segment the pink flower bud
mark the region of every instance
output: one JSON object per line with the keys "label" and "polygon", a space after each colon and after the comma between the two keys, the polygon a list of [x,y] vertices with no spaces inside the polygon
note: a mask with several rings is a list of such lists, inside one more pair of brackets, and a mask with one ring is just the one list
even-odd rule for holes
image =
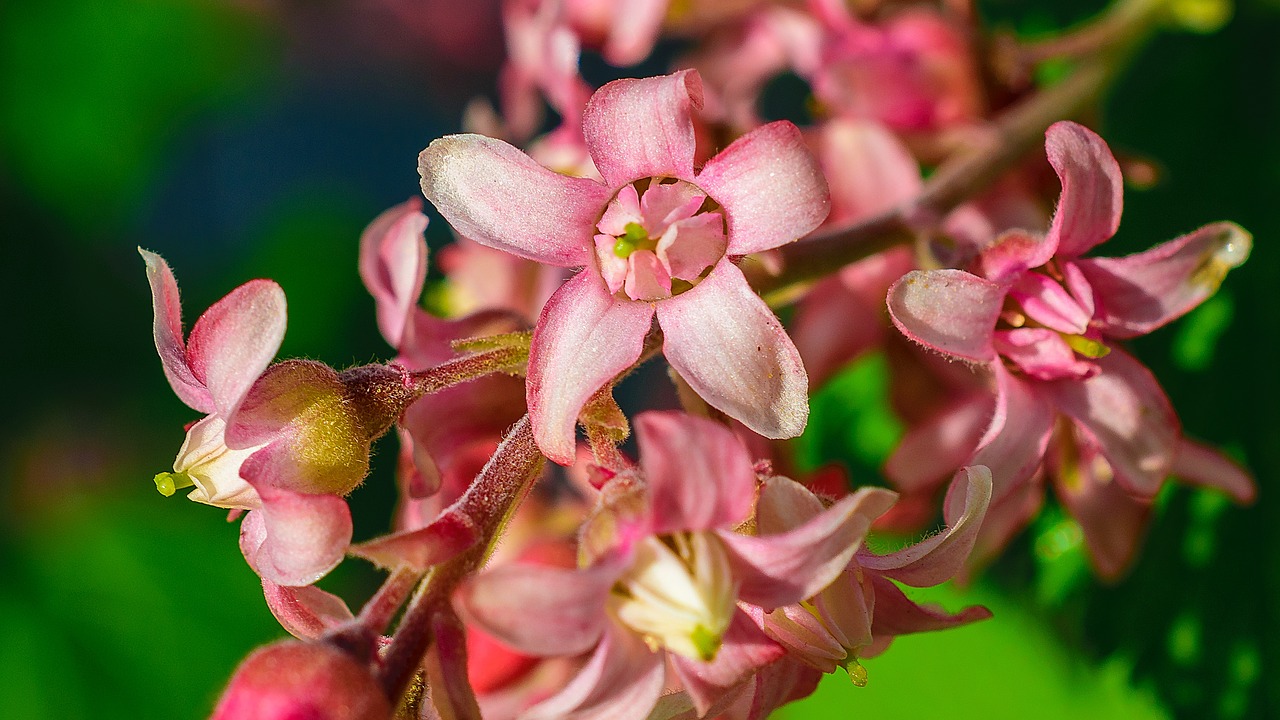
{"label": "pink flower bud", "polygon": [[212,720],[387,720],[392,714],[391,706],[365,665],[338,649],[325,644],[289,640],[258,649],[242,663],[232,678],[212,716]]}

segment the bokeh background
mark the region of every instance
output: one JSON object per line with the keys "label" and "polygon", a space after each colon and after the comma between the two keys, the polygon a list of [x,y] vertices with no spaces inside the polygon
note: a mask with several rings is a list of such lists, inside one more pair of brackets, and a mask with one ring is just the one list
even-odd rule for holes
{"label": "bokeh background", "polygon": [[[170,466],[192,413],[170,394],[154,353],[140,245],[166,256],[181,282],[188,321],[232,287],[252,277],[274,277],[289,296],[289,329],[282,352],[343,366],[388,357],[355,270],[358,232],[382,209],[417,194],[416,153],[433,138],[457,129],[466,99],[491,90],[503,50],[494,0],[391,0],[299,2],[187,0],[11,0],[0,5],[0,216],[3,222],[3,405],[0,441],[0,715],[6,718],[205,718],[230,669],[253,646],[282,636],[236,546],[237,527],[209,508],[157,494],[149,478]],[[1280,2],[1240,2],[1231,21],[1217,34],[1160,36],[1143,52],[1090,121],[1118,151],[1152,161],[1161,173],[1155,188],[1128,191],[1123,226],[1109,254],[1138,250],[1215,219],[1234,219],[1256,234],[1255,254],[1214,299],[1180,322],[1136,343],[1136,351],[1159,375],[1192,436],[1220,444],[1256,471],[1260,502],[1242,510],[1213,494],[1176,488],[1161,496],[1159,515],[1138,566],[1117,586],[1100,586],[1086,571],[1077,531],[1051,508],[975,586],[932,593],[949,606],[980,601],[995,610],[995,620],[944,634],[902,638],[886,656],[866,662],[871,684],[855,689],[842,674],[830,678],[816,697],[781,712],[785,718],[858,716],[884,718],[1262,718],[1280,715],[1280,487],[1280,373],[1277,368],[1280,212]],[[801,445],[810,461],[839,460],[869,478],[901,430],[885,402],[885,362],[874,356],[861,360],[814,400],[814,418]],[[1097,0],[985,0],[978,4],[991,22],[1026,34],[1063,27],[1103,7]],[[390,452],[383,448],[372,479],[354,494],[357,539],[380,534],[392,503]],[[379,575],[353,560],[322,583],[356,604],[370,594]],[[583,70],[596,85],[621,73],[588,56]],[[433,248],[448,240],[442,222],[428,230]],[[659,64],[624,74],[658,73]]]}

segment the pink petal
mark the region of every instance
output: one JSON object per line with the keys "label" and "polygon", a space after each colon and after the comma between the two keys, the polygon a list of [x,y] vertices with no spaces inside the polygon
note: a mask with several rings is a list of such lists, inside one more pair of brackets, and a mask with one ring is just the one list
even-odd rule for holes
{"label": "pink petal", "polygon": [[756,502],[756,526],[758,535],[769,535],[781,533],[801,525],[822,513],[825,508],[820,499],[806,487],[795,481],[785,477],[775,476],[767,479],[761,485]]}
{"label": "pink petal", "polygon": [[479,574],[462,584],[454,596],[455,607],[471,622],[510,648],[531,655],[574,655],[591,649],[599,640],[607,622],[605,601],[621,570],[619,564],[605,560],[581,570],[519,564],[502,565]]}
{"label": "pink petal", "polygon": [[994,398],[984,392],[964,397],[908,430],[886,463],[884,471],[895,487],[904,492],[914,492],[933,487],[972,457],[982,438],[994,411]]}
{"label": "pink petal", "polygon": [[631,0],[627,2],[612,4],[613,18],[603,49],[603,54],[608,63],[617,67],[631,66],[641,62],[649,54],[658,38],[663,20],[666,16],[669,8],[669,0]]}
{"label": "pink petal", "polygon": [[1005,282],[1015,278],[1026,271],[1043,266],[1052,259],[1056,250],[1056,245],[1043,238],[1032,235],[1025,230],[1015,229],[1006,232],[995,239],[982,253],[979,259],[982,275],[989,280],[996,282]]}
{"label": "pink petal", "polygon": [[696,186],[686,182],[669,182],[667,183],[652,183],[645,192],[641,202],[643,217],[643,224],[649,231],[651,237],[663,235],[669,225],[693,217],[706,199],[706,195]]}
{"label": "pink petal", "polygon": [[626,225],[632,223],[646,225],[646,219],[641,209],[641,202],[640,197],[634,185],[628,184],[622,187],[617,194],[608,204],[597,226],[601,232],[615,237],[623,235],[626,231]]}
{"label": "pink petal", "polygon": [[561,267],[587,265],[596,224],[612,192],[594,180],[566,176],[547,169],[517,149],[501,141],[477,135],[454,135],[435,140],[418,156],[423,192],[458,233],[482,244],[532,260]]}
{"label": "pink petal", "polygon": [[695,71],[685,70],[666,76],[612,81],[598,89],[587,104],[583,114],[583,130],[592,159],[608,186],[615,188],[632,181],[648,177],[670,177],[692,181],[695,143],[692,113],[702,105],[701,79]]}
{"label": "pink petal", "polygon": [[424,571],[474,546],[480,539],[479,530],[464,516],[446,511],[437,520],[422,528],[381,537],[350,547],[349,553],[389,569],[405,566]]}
{"label": "pink petal", "polygon": [[725,255],[727,246],[723,216],[717,212],[707,212],[680,221],[668,227],[661,237],[656,249],[657,254],[670,269],[671,275],[691,282],[697,280],[703,271],[710,267]]}
{"label": "pink petal", "polygon": [[859,355],[878,344],[884,333],[879,308],[869,308],[862,304],[860,296],[848,288],[840,278],[832,277],[818,282],[808,294],[797,304],[791,327],[791,336],[802,357],[812,389],[821,388],[841,369]]}
{"label": "pink petal", "polygon": [[810,696],[816,689],[823,674],[786,657],[760,670],[755,677],[749,712],[745,715],[745,720],[764,720],[782,705]]}
{"label": "pink petal", "polygon": [[887,304],[893,321],[900,331],[910,339],[937,351],[963,359],[982,362],[994,359],[995,354],[990,341],[1004,301],[1006,290],[1003,286],[959,270],[911,271],[888,289]]}
{"label": "pink petal", "polygon": [[572,464],[575,458],[574,431],[578,413],[591,395],[638,359],[654,313],[653,305],[647,303],[618,300],[608,293],[600,277],[588,270],[569,280],[549,299],[535,329],[529,363],[527,401],[538,445],[547,457],[563,465]]}
{"label": "pink petal", "polygon": [[353,620],[354,616],[344,601],[339,597],[313,586],[289,587],[278,585],[264,578],[262,582],[264,595],[269,609],[285,630],[299,639],[312,640]]}
{"label": "pink petal", "polygon": [[1255,480],[1248,471],[1215,449],[1197,442],[1182,438],[1179,443],[1171,472],[1180,479],[1192,485],[1222,490],[1232,497],[1237,503],[1248,504],[1255,500],[1257,491]]}
{"label": "pink petal", "polygon": [[868,576],[864,574],[855,558],[830,585],[813,598],[812,603],[824,625],[846,652],[835,659],[844,660],[848,650],[857,650],[873,643],[871,625],[875,602],[874,594]]}
{"label": "pink petal", "polygon": [[733,255],[744,255],[778,247],[798,239],[819,226],[830,212],[830,194],[818,164],[806,146],[798,129],[791,122],[779,121],[758,128],[735,141],[709,161],[697,176],[696,183],[724,208],[728,230],[728,252]]}
{"label": "pink petal", "polygon": [[[793,604],[778,608],[764,617],[764,630],[767,635],[787,648],[792,659],[801,660],[807,665],[825,673],[834,672],[848,654],[848,650],[833,634],[833,630],[827,626],[825,617],[820,617],[821,611],[813,612],[810,605]],[[866,630],[868,641],[870,636],[870,622],[867,614]],[[847,578],[843,575],[832,584],[840,584]],[[817,597],[831,591],[830,587]]]}
{"label": "pink petal", "polygon": [[139,248],[139,252],[144,259],[153,302],[153,330],[154,340],[166,377],[175,393],[187,405],[200,412],[211,413],[215,412],[215,404],[203,382],[194,375],[187,359],[187,354],[182,332],[180,299],[176,281],[167,263],[158,255]]}
{"label": "pink petal", "polygon": [[966,467],[955,474],[952,485],[964,488],[959,492],[954,486],[948,497],[955,495],[963,498],[963,504],[949,502],[946,514],[947,530],[897,552],[882,556],[865,552],[858,554],[857,561],[865,569],[877,571],[885,576],[914,587],[927,587],[937,585],[955,576],[963,566],[974,546],[992,495],[991,473],[986,467]]}
{"label": "pink petal", "polygon": [[1084,334],[1093,315],[1084,309],[1061,284],[1043,274],[1028,272],[1019,276],[1010,289],[1010,294],[1022,307],[1029,318],[1049,328],[1069,334]]}
{"label": "pink petal", "polygon": [[658,321],[665,335],[664,352],[671,365],[707,403],[740,421],[757,433],[773,439],[795,437],[802,432],[808,417],[807,378],[799,354],[771,310],[751,289],[739,268],[724,260],[695,288],[657,304]]}
{"label": "pink petal", "polygon": [[1057,255],[1068,259],[1078,257],[1115,234],[1119,226],[1123,202],[1123,178],[1118,164],[1104,141],[1092,131],[1074,122],[1059,121],[1046,131],[1046,153],[1062,184],[1062,190],[1046,241],[1057,248]]}
{"label": "pink petal", "polygon": [[599,264],[601,274],[610,293],[615,294],[622,291],[630,273],[631,264],[628,258],[621,258],[613,250],[617,242],[617,237],[602,233],[594,236],[597,260]]}
{"label": "pink petal", "polygon": [[634,300],[653,301],[664,299],[671,296],[671,276],[656,254],[646,250],[639,250],[632,253],[627,260],[629,266],[624,288],[626,295]]}
{"label": "pink petal", "polygon": [[1039,327],[1025,327],[998,331],[993,334],[993,345],[999,354],[1016,365],[1025,376],[1039,380],[1056,380],[1064,378],[1083,379],[1096,374],[1097,366],[1086,360],[1080,359],[1059,333],[1051,329]]}
{"label": "pink petal", "polygon": [[1040,467],[1056,415],[1043,383],[1025,383],[998,364],[995,368],[998,392],[995,414],[976,452],[968,464],[987,466],[991,471],[995,498],[999,499],[1031,478]]}
{"label": "pink petal", "polygon": [[645,476],[654,534],[733,527],[746,519],[750,512],[755,493],[755,475],[751,458],[740,440],[731,430],[714,421],[681,413],[650,411],[637,416],[635,425],[640,454],[640,464]]}
{"label": "pink petal", "polygon": [[640,636],[609,621],[594,653],[578,674],[556,695],[534,706],[521,715],[521,720],[645,720],[663,692],[666,653],[651,651]]}
{"label": "pink petal", "polygon": [[212,306],[197,320],[190,333],[187,354],[193,374],[206,385],[220,415],[228,417],[274,357],[284,336],[286,321],[285,295],[274,281],[258,279],[241,285]]}
{"label": "pink petal", "polygon": [[946,629],[993,617],[991,612],[982,606],[972,606],[954,614],[948,612],[937,606],[921,606],[912,601],[890,580],[872,575],[876,598],[876,609],[873,625],[873,633],[876,637],[900,635]]}
{"label": "pink petal", "polygon": [[465,627],[453,612],[447,610],[437,613],[430,619],[431,643],[422,664],[431,708],[441,720],[482,720],[474,689],[468,678],[467,636]]}
{"label": "pink petal", "polygon": [[723,643],[710,663],[706,663],[673,654],[669,655],[673,666],[685,689],[693,701],[699,717],[706,715],[711,707],[737,686],[761,668],[781,658],[786,652],[784,648],[764,634],[746,614],[737,610],[723,636]]}
{"label": "pink petal", "polygon": [[887,211],[915,197],[922,185],[920,168],[910,151],[896,136],[877,123],[861,119],[837,117],[823,123],[815,134],[815,150],[830,188],[832,207],[828,224],[847,224],[863,220]]}
{"label": "pink petal", "polygon": [[240,548],[249,564],[262,578],[278,585],[291,586],[310,585],[325,575],[342,561],[351,538],[352,524],[349,508],[342,498],[330,495],[309,495],[265,486],[258,489],[263,501],[263,507],[248,514],[241,525]]}
{"label": "pink petal", "polygon": [[427,248],[423,234],[427,225],[427,217],[421,213],[422,201],[415,198],[385,211],[372,222],[361,236],[359,266],[361,278],[375,299],[379,329],[392,347],[400,348],[413,311],[417,306],[426,275]]}
{"label": "pink petal", "polygon": [[872,521],[890,508],[897,497],[896,493],[880,488],[863,488],[839,501],[819,515],[786,532],[767,536],[748,536],[725,531],[717,531],[729,552],[730,560],[741,583],[739,594],[741,600],[758,606],[766,611],[810,598],[826,587],[842,572],[860,545]]}
{"label": "pink petal", "polygon": [[1097,376],[1083,381],[1059,381],[1046,385],[1061,411],[1072,417],[1096,438],[1118,481],[1133,493],[1149,497],[1156,493],[1169,473],[1177,450],[1179,431],[1178,419],[1167,397],[1150,371],[1122,349],[1113,349],[1110,354],[1095,361],[1102,370]]}
{"label": "pink petal", "polygon": [[956,580],[962,585],[970,582],[974,570],[988,563],[1001,552],[1010,541],[1039,513],[1044,501],[1043,473],[1037,473],[1029,481],[1013,487],[1002,496],[993,496],[993,500],[988,509],[973,550],[964,570]]}
{"label": "pink petal", "polygon": [[1076,264],[1095,290],[1099,299],[1101,327],[1105,334],[1125,338],[1146,334],[1184,315],[1216,292],[1228,270],[1237,267],[1247,259],[1252,246],[1252,235],[1233,223],[1213,223],[1141,253],[1118,258],[1095,258],[1079,260]]}

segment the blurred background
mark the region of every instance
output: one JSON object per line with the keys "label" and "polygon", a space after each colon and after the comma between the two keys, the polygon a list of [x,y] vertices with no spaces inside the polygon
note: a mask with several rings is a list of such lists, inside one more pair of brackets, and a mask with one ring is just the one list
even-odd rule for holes
{"label": "blurred background", "polygon": [[[163,254],[180,279],[187,322],[231,288],[255,276],[276,279],[289,298],[289,328],[281,355],[315,358],[339,367],[388,357],[355,269],[358,233],[378,212],[419,193],[415,156],[434,137],[458,130],[462,107],[474,94],[491,93],[503,53],[496,0],[403,0],[298,2],[187,0],[13,0],[0,5],[0,208],[5,225],[5,404],[0,423],[0,715],[6,718],[203,718],[238,659],[258,644],[283,636],[236,544],[238,528],[217,511],[156,493],[150,477],[170,466],[193,414],[169,392],[152,345],[150,300],[137,245]],[[948,633],[902,638],[884,657],[867,661],[870,685],[860,689],[833,675],[815,697],[782,711],[784,717],[973,718],[1260,718],[1280,715],[1280,488],[1280,374],[1277,370],[1280,198],[1280,2],[1242,2],[1217,34],[1161,36],[1146,48],[1090,121],[1118,151],[1151,161],[1160,173],[1154,188],[1129,190],[1121,232],[1108,254],[1136,251],[1216,219],[1235,220],[1256,234],[1255,253],[1214,298],[1185,319],[1136,343],[1137,353],[1158,375],[1192,436],[1221,445],[1255,471],[1261,501],[1243,510],[1212,494],[1175,488],[1161,496],[1159,515],[1137,568],[1119,584],[1102,587],[1087,572],[1078,532],[1051,508],[974,587],[933,591],[949,607],[980,601],[995,611],[996,619]],[[814,400],[814,417],[801,445],[814,461],[840,459],[860,477],[873,472],[901,432],[885,401],[885,361],[874,356],[861,360]],[[1048,31],[1087,17],[1105,4],[1094,0],[985,0],[977,4],[992,24],[1024,33]],[[383,446],[372,478],[353,495],[357,540],[381,533],[393,501],[390,446]],[[361,561],[350,561],[321,583],[358,606],[380,577]],[[619,74],[653,74],[662,66],[616,71],[587,56],[583,72],[597,85]],[[427,232],[434,248],[449,237],[438,219]]]}

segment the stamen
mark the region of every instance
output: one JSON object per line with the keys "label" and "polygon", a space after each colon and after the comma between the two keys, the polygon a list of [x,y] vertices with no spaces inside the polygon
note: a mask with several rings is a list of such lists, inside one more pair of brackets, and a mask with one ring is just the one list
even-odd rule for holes
{"label": "stamen", "polygon": [[157,489],[164,497],[172,497],[178,489],[194,486],[192,478],[186,472],[162,472],[155,475],[153,479]]}
{"label": "stamen", "polygon": [[1076,352],[1085,357],[1093,359],[1104,357],[1110,353],[1110,348],[1098,341],[1094,340],[1078,335],[1067,335],[1063,334],[1062,337],[1069,347]]}

